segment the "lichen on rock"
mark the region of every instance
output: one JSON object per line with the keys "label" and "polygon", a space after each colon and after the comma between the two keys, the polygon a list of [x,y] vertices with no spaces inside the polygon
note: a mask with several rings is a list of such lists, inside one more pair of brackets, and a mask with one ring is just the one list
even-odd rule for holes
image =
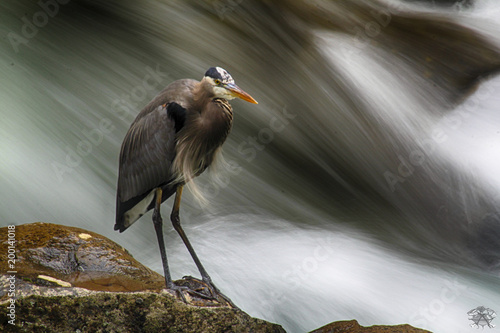
{"label": "lichen on rock", "polygon": [[146,332],[274,332],[285,332],[281,326],[251,317],[242,311],[225,307],[217,307],[205,308],[184,304],[168,293],[144,292],[94,292],[88,295],[76,297],[60,296],[38,296],[34,295],[18,300],[19,318],[18,332]]}

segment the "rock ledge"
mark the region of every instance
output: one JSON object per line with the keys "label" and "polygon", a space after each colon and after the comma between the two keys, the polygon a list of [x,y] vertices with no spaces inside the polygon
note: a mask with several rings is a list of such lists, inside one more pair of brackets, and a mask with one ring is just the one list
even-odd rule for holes
{"label": "rock ledge", "polygon": [[[2,332],[155,332],[195,332],[200,333],[233,332],[278,333],[285,332],[282,326],[251,317],[239,309],[209,299],[191,297],[189,293],[184,292],[185,303],[164,288],[164,278],[137,262],[125,249],[101,235],[81,229],[48,223],[34,223],[0,228],[0,253],[8,253],[8,249],[15,248],[15,264],[6,256],[0,256],[0,307],[8,310],[0,314],[0,323]],[[330,323],[310,333],[377,333],[381,332],[416,333],[429,332],[406,325],[361,327],[355,320]],[[186,280],[178,280],[177,285],[185,285],[193,282]]]}
{"label": "rock ledge", "polygon": [[[89,291],[86,296],[58,296],[58,290],[67,288],[52,288],[53,296],[33,295],[16,300],[16,325],[12,326],[6,322],[0,323],[5,327],[11,326],[9,331],[16,332],[147,332],[277,332],[285,332],[281,326],[251,317],[242,311],[225,307],[199,307],[185,304],[179,301],[167,292],[103,292]],[[68,291],[59,291],[64,293]]]}

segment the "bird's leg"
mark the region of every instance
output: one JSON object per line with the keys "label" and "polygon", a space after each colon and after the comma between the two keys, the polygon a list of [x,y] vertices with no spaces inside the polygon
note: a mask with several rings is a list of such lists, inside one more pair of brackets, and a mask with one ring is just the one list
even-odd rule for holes
{"label": "bird's leg", "polygon": [[162,230],[163,223],[162,218],[160,212],[160,208],[162,196],[162,189],[157,187],[156,192],[156,196],[154,209],[153,214],[153,221],[157,237],[160,250],[166,285],[167,288],[171,289],[173,285],[169,269],[168,264],[165,247],[163,233],[163,228]]}
{"label": "bird's leg", "polygon": [[160,207],[162,200],[162,189],[157,187],[156,192],[156,196],[155,205],[153,213],[153,221],[158,240],[164,273],[165,281],[167,289],[174,290],[178,293],[183,301],[187,303],[181,289],[173,283],[169,270],[166,252],[164,240],[162,227],[163,223],[162,218],[160,212]]}
{"label": "bird's leg", "polygon": [[211,279],[202,264],[189,241],[180,223],[179,211],[181,198],[182,194],[183,186],[177,186],[176,194],[173,209],[171,215],[171,221],[175,230],[176,230],[183,241],[194,261],[202,277],[203,281],[207,283],[211,283]]}
{"label": "bird's leg", "polygon": [[171,215],[171,221],[174,228],[177,232],[183,241],[196,265],[202,277],[202,281],[206,284],[210,291],[210,292],[215,299],[218,299],[217,295],[221,297],[228,303],[233,307],[237,308],[232,301],[226,296],[222,294],[219,290],[213,283],[210,277],[206,271],[194,250],[187,237],[180,223],[179,211],[181,198],[182,194],[183,186],[178,186],[176,190],[176,194],[173,209]]}

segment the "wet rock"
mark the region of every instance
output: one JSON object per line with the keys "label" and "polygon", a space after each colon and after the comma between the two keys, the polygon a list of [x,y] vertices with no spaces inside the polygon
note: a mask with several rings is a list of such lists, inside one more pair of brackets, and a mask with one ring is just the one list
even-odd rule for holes
{"label": "wet rock", "polygon": [[[281,326],[251,317],[242,311],[217,301],[183,292],[184,301],[180,300],[178,294],[164,288],[163,277],[139,263],[121,246],[98,234],[77,228],[47,223],[34,223],[15,226],[15,264],[11,268],[8,256],[0,256],[0,272],[16,271],[0,275],[0,308],[10,304],[9,288],[14,284],[16,297],[15,306],[15,317],[0,316],[0,326],[11,332],[257,332],[285,332]],[[349,332],[354,333],[360,332],[375,333],[379,332],[422,333],[427,331],[416,329],[408,325],[361,327],[356,320],[331,323],[311,333]],[[174,281],[178,285],[203,293],[203,283],[193,278]],[[8,253],[8,227],[0,228],[0,253]],[[9,320],[14,320],[15,325],[9,324]]]}
{"label": "wet rock", "polygon": [[356,320],[351,320],[347,321],[340,321],[331,323],[309,333],[431,333],[428,331],[416,328],[406,324],[404,325],[386,326],[378,325],[367,327],[360,326]]}
{"label": "wet rock", "polygon": [[[0,257],[0,272],[16,271],[0,275],[0,308],[11,304],[7,291],[14,283],[16,296],[14,317],[0,316],[0,327],[13,332],[220,332],[285,332],[281,326],[251,317],[242,311],[213,300],[195,297],[187,292],[183,293],[186,303],[179,300],[177,294],[164,288],[164,278],[139,263],[122,247],[102,236],[82,229],[47,223],[35,223],[15,226],[16,254],[15,268],[10,267],[7,258]],[[8,228],[0,228],[0,253],[7,253],[8,247]],[[204,289],[195,279],[175,281],[180,285],[188,284],[193,289]]]}
{"label": "wet rock", "polygon": [[[165,281],[162,276],[146,267],[137,261],[122,247],[103,236],[83,229],[48,223],[34,223],[15,226],[16,252],[15,273],[17,295],[25,297],[33,294],[42,295],[50,294],[51,290],[42,287],[77,287],[69,293],[79,296],[82,291],[78,288],[99,291],[143,291],[147,290],[160,291],[165,287]],[[216,300],[212,298],[206,285],[200,280],[190,277],[175,281],[177,285],[187,287],[182,293],[170,291],[173,295],[190,304],[198,306],[225,306],[231,304],[222,298]],[[10,271],[8,258],[0,255],[0,272]],[[8,253],[8,241],[0,239],[0,253]],[[8,235],[7,227],[0,229],[0,235]],[[6,299],[8,295],[0,293],[0,302]],[[196,293],[188,292],[193,289]]]}
{"label": "wet rock", "polygon": [[[32,223],[15,226],[16,254],[15,270],[17,271],[16,278],[41,286],[62,286],[61,283],[69,283],[73,286],[102,291],[122,291],[161,290],[165,284],[162,276],[146,267],[134,259],[123,247],[100,235],[83,229],[48,223]],[[6,256],[0,256],[0,272],[8,272],[8,261]],[[3,236],[0,240],[0,253],[7,253],[8,244]],[[0,235],[7,235],[7,227],[0,229]]]}

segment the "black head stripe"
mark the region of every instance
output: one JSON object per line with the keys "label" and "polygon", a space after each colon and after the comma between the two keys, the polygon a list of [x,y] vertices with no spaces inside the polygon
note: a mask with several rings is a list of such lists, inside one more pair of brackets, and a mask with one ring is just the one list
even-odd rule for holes
{"label": "black head stripe", "polygon": [[214,79],[218,79],[222,80],[222,78],[220,74],[217,70],[216,67],[210,67],[205,74],[206,77],[209,77]]}

